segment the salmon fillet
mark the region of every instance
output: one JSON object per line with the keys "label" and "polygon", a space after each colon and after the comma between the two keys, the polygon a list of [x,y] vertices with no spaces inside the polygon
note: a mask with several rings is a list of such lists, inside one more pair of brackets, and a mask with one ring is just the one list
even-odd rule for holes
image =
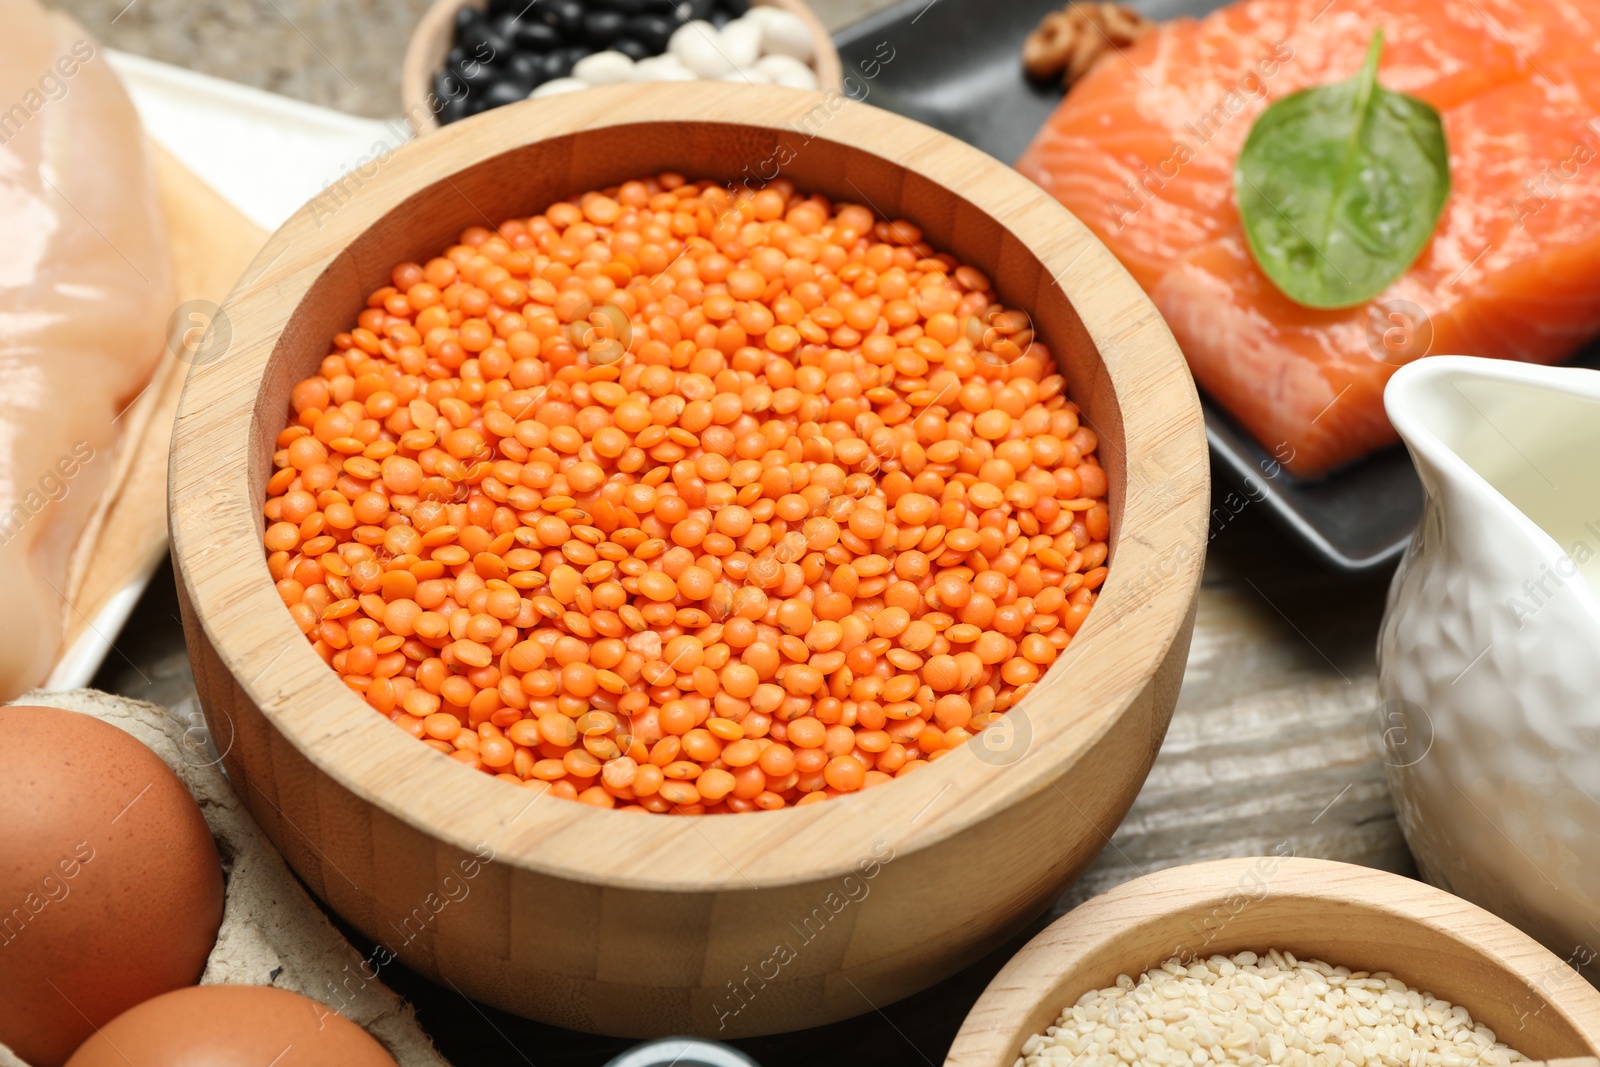
{"label": "salmon fillet", "polygon": [[[1105,59],[1073,89],[1016,165],[1080,217],[1117,255],[1167,318],[1199,385],[1296,476],[1317,477],[1398,440],[1382,409],[1382,389],[1397,366],[1435,352],[1553,363],[1568,358],[1600,330],[1600,0],[1244,0],[1205,17],[1168,22],[1121,55]],[[1452,191],[1432,240],[1409,270],[1369,304],[1332,311],[1303,308],[1282,295],[1256,266],[1245,242],[1233,189],[1233,168],[1253,122],[1272,101],[1304,88],[1349,78],[1359,70],[1375,28],[1386,34],[1379,78],[1384,87],[1413,94],[1441,111],[1450,150]]]}
{"label": "salmon fillet", "polygon": [[110,483],[121,412],[144,389],[164,351],[165,322],[173,307],[170,257],[151,164],[136,112],[102,52],[79,24],[27,0],[0,0],[6,31],[0,42],[0,702],[42,683],[59,655],[69,610],[65,597],[71,555]]}

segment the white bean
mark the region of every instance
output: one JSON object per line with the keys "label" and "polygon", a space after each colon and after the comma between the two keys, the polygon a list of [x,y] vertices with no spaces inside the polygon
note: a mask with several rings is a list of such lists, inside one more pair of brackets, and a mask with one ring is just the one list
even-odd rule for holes
{"label": "white bean", "polygon": [[534,89],[530,94],[529,99],[551,96],[583,90],[591,87],[588,83],[572,77],[563,77],[546,82]]}
{"label": "white bean", "polygon": [[763,14],[758,18],[762,31],[762,48],[765,53],[787,55],[806,62],[813,58],[814,46],[811,32],[805,21],[791,12],[772,8],[761,8]]}
{"label": "white bean", "polygon": [[631,80],[639,82],[690,81],[697,80],[697,76],[680,62],[676,57],[669,54],[660,56],[649,57],[636,63],[631,75]]}
{"label": "white bean", "polygon": [[813,70],[805,63],[791,56],[779,54],[770,54],[762,57],[757,63],[755,69],[768,75],[773,83],[789,87],[811,90],[818,88],[818,80]]}
{"label": "white bean", "polygon": [[745,17],[729,22],[720,32],[722,51],[733,65],[740,68],[752,66],[762,54],[765,33],[761,24]]}
{"label": "white bean", "polygon": [[761,69],[759,66],[743,67],[723,76],[722,81],[745,84],[772,84],[775,79],[767,72]]}
{"label": "white bean", "polygon": [[591,54],[577,61],[572,69],[572,77],[591,85],[612,84],[629,81],[635,65],[630,57],[618,51],[608,50]]}
{"label": "white bean", "polygon": [[708,22],[701,20],[693,20],[680,27],[669,40],[669,52],[691,71],[702,78],[718,78],[734,70],[737,65],[724,54],[720,33]]}

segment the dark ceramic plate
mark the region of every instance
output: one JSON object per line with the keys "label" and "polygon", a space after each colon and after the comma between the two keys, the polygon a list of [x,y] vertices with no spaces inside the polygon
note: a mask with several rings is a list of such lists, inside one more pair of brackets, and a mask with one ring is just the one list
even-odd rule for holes
{"label": "dark ceramic plate", "polygon": [[[851,95],[923,122],[966,141],[1008,163],[1018,157],[1061,100],[1058,87],[1032,84],[1020,71],[1020,44],[1044,14],[1064,6],[1059,0],[908,0],[846,30],[837,37]],[[1271,456],[1215,404],[1201,394],[1213,460],[1234,485],[1216,487],[1214,528],[1252,500],[1317,559],[1337,570],[1360,573],[1393,562],[1400,555],[1420,515],[1423,494],[1412,464],[1403,447],[1393,446],[1318,481],[1302,481],[1280,469]],[[1155,20],[1205,13],[1222,5],[1214,0],[1137,0],[1131,5]],[[1592,349],[1581,362],[1594,366],[1600,353]]]}

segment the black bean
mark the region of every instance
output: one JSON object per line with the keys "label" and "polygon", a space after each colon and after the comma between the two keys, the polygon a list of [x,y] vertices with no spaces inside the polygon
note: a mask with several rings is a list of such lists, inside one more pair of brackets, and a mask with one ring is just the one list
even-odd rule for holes
{"label": "black bean", "polygon": [[713,0],[681,0],[678,10],[681,14],[686,7],[689,13],[688,19],[709,20],[713,10]]}
{"label": "black bean", "polygon": [[495,69],[489,65],[469,57],[466,61],[450,69],[450,73],[457,75],[464,82],[470,86],[481,87],[486,85],[496,79],[498,75]]}
{"label": "black bean", "polygon": [[586,48],[559,48],[551,51],[543,57],[546,81],[570,76],[573,66],[579,60],[592,52]]}
{"label": "black bean", "polygon": [[556,29],[543,22],[530,21],[533,16],[529,15],[518,21],[511,37],[514,46],[525,51],[544,51],[559,46],[562,42],[561,36]]}
{"label": "black bean", "polygon": [[585,15],[584,41],[598,48],[607,48],[621,34],[625,20],[622,14],[612,11],[590,11]]}
{"label": "black bean", "polygon": [[533,53],[516,53],[506,66],[505,78],[526,85],[528,92],[544,81],[544,65],[541,56]]}
{"label": "black bean", "polygon": [[672,33],[678,25],[669,17],[656,14],[646,14],[630,18],[626,23],[623,30],[624,35],[640,42],[651,49],[653,53],[659,53],[665,49]]}
{"label": "black bean", "polygon": [[456,97],[445,100],[437,116],[437,121],[442,125],[447,125],[468,116],[468,103],[465,97]]}
{"label": "black bean", "polygon": [[750,0],[716,0],[719,7],[734,17],[741,17],[749,11],[751,5]]}
{"label": "black bean", "polygon": [[501,18],[510,15],[517,15],[525,11],[530,5],[529,0],[488,0],[487,13],[492,20]]}
{"label": "black bean", "polygon": [[488,109],[488,105],[483,93],[474,93],[466,100],[466,112],[468,116],[477,115]]}
{"label": "black bean", "polygon": [[645,12],[647,0],[589,0],[590,6],[594,9],[617,12],[624,15],[637,15]]}
{"label": "black bean", "polygon": [[636,39],[628,37],[619,37],[612,43],[611,48],[637,61],[659,54],[659,49],[653,49]]}
{"label": "black bean", "polygon": [[470,57],[486,63],[502,62],[508,57],[511,50],[511,43],[484,20],[470,24],[458,36],[457,41],[468,53]]}
{"label": "black bean", "polygon": [[483,97],[488,107],[493,108],[520,101],[526,99],[531,90],[530,86],[509,79],[505,79],[491,85]]}
{"label": "black bean", "polygon": [[483,11],[464,5],[455,12],[454,27],[457,36],[469,26],[482,21],[484,17]]}
{"label": "black bean", "polygon": [[432,80],[432,88],[435,96],[442,100],[449,100],[454,99],[462,95],[466,85],[452,71],[445,69],[435,73]]}
{"label": "black bean", "polygon": [[533,57],[539,68],[539,79],[541,83],[563,75],[559,71],[561,63],[561,54],[562,50],[558,48],[542,54],[538,54]]}
{"label": "black bean", "polygon": [[711,14],[709,20],[713,27],[720,30],[733,20],[733,16],[726,11],[719,8],[714,10]]}
{"label": "black bean", "polygon": [[465,49],[458,45],[452,47],[447,55],[444,66],[447,68],[458,66],[468,58]]}
{"label": "black bean", "polygon": [[545,22],[556,29],[568,40],[573,40],[581,33],[585,14],[585,7],[581,0],[541,0],[535,10],[540,14]]}

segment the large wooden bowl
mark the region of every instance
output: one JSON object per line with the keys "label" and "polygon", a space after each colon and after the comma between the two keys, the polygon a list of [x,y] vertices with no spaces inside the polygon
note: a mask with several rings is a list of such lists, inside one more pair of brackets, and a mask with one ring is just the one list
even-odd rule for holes
{"label": "large wooden bowl", "polygon": [[[984,953],[1048,903],[1097,853],[1132,801],[1161,742],[1183,675],[1206,539],[1209,467],[1196,393],[1170,333],[1134,281],[1075,218],[1017,173],[952,138],[871,108],[793,90],[689,83],[604,89],[499,109],[403,147],[336,211],[314,201],[275,234],[227,302],[234,349],[191,374],[180,409],[171,479],[173,545],[196,684],[235,788],[302,877],[331,907],[416,969],[495,1006],[576,1029],[637,1037],[687,1031],[725,1036],[784,1031],[858,1014],[926,987]],[[441,757],[377,716],[318,659],[275,594],[261,550],[263,492],[292,383],[311,372],[397,262],[438,254],[465,228],[543,209],[556,199],[664,169],[727,180],[773,158],[798,185],[915,221],[933,242],[987,272],[1008,304],[1029,309],[1102,443],[1113,525],[1109,579],[1084,628],[1035,692],[974,743],[905,778],[856,797],[777,812],[679,818],[635,816],[529,795]]]}
{"label": "large wooden bowl", "polygon": [[[433,77],[443,66],[453,42],[456,15],[464,5],[484,10],[488,0],[433,0],[413,30],[402,62],[401,91],[405,120],[416,134],[420,135],[440,128],[431,98],[433,93]],[[819,88],[824,91],[860,93],[858,85],[847,85],[839,54],[826,26],[806,0],[752,0],[753,5],[776,7],[796,15],[806,24],[811,34],[814,54],[810,64],[817,76]]]}
{"label": "large wooden bowl", "polygon": [[1173,868],[1133,880],[1074,909],[1036,936],[998,973],[969,1014],[950,1051],[945,1067],[1013,1067],[1025,1040],[1049,1026],[1084,993],[1113,985],[1122,973],[1132,977],[1175,956],[1191,960],[1273,948],[1358,970],[1381,971],[1466,1009],[1510,1047],[1536,1060],[1600,1055],[1600,994],[1564,961],[1509,924],[1473,904],[1410,878],[1348,864],[1274,856],[1222,860]]}

